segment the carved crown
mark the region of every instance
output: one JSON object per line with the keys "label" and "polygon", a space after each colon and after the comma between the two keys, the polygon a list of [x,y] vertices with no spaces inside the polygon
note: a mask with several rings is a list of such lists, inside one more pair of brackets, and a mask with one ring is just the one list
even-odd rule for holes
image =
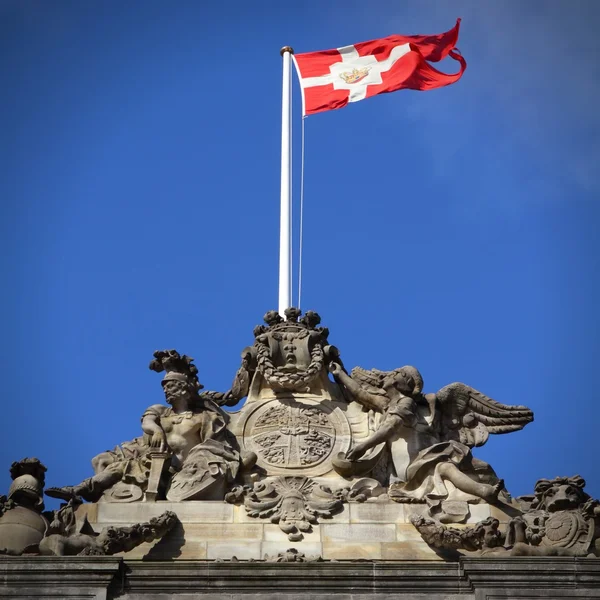
{"label": "carved crown", "polygon": [[329,333],[327,328],[318,327],[321,321],[320,315],[314,311],[306,311],[303,316],[301,310],[294,307],[290,307],[284,311],[285,319],[275,310],[268,311],[263,318],[266,325],[259,325],[254,330],[254,335],[257,339],[268,333],[274,334],[280,332],[294,332],[301,335],[305,335],[312,332],[318,334],[322,341],[326,341]]}

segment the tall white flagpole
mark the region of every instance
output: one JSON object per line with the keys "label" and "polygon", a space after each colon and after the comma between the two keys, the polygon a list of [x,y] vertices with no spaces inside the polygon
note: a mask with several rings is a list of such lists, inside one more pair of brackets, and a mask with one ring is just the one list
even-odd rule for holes
{"label": "tall white flagpole", "polygon": [[291,57],[293,50],[290,46],[285,46],[280,51],[283,61],[282,108],[281,168],[280,217],[279,293],[278,310],[283,318],[284,311],[291,306],[291,213],[291,162],[290,157],[291,123]]}

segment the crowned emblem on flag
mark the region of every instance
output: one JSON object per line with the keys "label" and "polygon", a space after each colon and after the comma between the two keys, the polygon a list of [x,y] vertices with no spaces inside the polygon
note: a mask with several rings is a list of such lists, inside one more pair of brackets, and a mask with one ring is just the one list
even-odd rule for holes
{"label": "crowned emblem on flag", "polygon": [[347,84],[354,84],[359,82],[365,78],[369,73],[372,67],[365,67],[361,69],[354,68],[352,71],[347,71],[340,74],[340,78],[344,80]]}
{"label": "crowned emblem on flag", "polygon": [[[460,18],[454,27],[445,33],[430,35],[395,35],[328,50],[296,54],[293,58],[299,77],[303,102],[303,116],[339,108],[375,95],[406,89],[426,91],[449,85],[459,80],[466,69],[466,62],[456,47],[459,33]],[[438,70],[431,64],[442,60],[448,56],[460,63],[459,72],[449,74]]]}

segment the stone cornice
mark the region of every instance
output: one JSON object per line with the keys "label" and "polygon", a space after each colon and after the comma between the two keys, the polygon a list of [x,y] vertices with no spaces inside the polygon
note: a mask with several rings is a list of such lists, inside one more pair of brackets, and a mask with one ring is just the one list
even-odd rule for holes
{"label": "stone cornice", "polygon": [[329,561],[305,563],[229,562],[179,560],[173,561],[126,560],[122,558],[96,556],[92,557],[0,557],[0,598],[56,598],[58,593],[61,598],[146,598],[160,593],[175,598],[184,594],[225,594],[233,597],[260,594],[275,594],[282,598],[298,598],[329,594],[361,595],[383,597],[406,594],[426,594],[432,598],[445,598],[449,595],[481,598],[496,597],[498,593],[510,593],[512,597],[528,598],[546,591],[549,597],[600,598],[600,559],[555,557],[474,558],[464,557],[456,562],[416,561]]}
{"label": "stone cornice", "polygon": [[468,593],[480,588],[577,589],[600,588],[600,559],[556,558],[543,557],[497,559],[499,558],[462,558],[457,562],[413,561],[330,561],[315,563],[291,563],[180,561],[170,562],[127,561],[126,591],[135,594],[147,592],[184,592],[184,590],[240,592],[244,593],[278,592],[283,594],[314,593],[382,593]]}
{"label": "stone cornice", "polygon": [[123,560],[110,556],[54,557],[37,556],[33,557],[20,556],[16,557],[1,556],[0,561],[0,598],[34,598],[38,599],[49,598],[68,598],[79,599],[86,598],[102,600],[107,599],[106,591],[115,581],[120,579],[118,575]]}
{"label": "stone cornice", "polygon": [[142,561],[127,561],[126,591],[133,594],[160,592],[182,593],[186,590],[228,592],[297,594],[302,593],[334,593],[345,592],[364,593],[399,590],[407,591],[448,592],[455,593],[469,586],[457,563],[425,561],[383,562],[367,561],[330,561],[306,563],[222,562],[179,560],[170,563]]}

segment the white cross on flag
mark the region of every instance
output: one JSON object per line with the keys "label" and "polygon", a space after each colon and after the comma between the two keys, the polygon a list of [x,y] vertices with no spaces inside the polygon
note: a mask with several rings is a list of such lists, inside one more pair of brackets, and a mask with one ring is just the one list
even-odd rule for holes
{"label": "white cross on flag", "polygon": [[[350,102],[355,102],[368,97],[401,89],[428,90],[446,86],[459,80],[466,67],[466,62],[456,47],[460,23],[459,18],[454,28],[447,32],[437,35],[392,36],[335,49],[294,55],[294,59],[301,85],[303,102],[303,116],[343,107]],[[445,74],[431,66],[427,61],[436,62],[449,55],[461,63],[460,71],[454,74]]]}

